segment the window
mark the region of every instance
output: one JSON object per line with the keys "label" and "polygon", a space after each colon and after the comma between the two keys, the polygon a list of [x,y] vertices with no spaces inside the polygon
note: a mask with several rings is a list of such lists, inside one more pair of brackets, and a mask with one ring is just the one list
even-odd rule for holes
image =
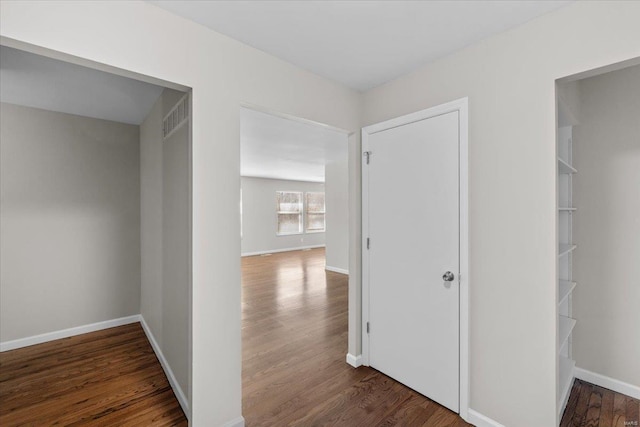
{"label": "window", "polygon": [[302,215],[303,211],[302,194],[301,192],[295,192],[277,191],[276,194],[277,228],[277,235],[302,234]]}
{"label": "window", "polygon": [[306,214],[305,229],[307,233],[324,232],[325,230],[325,192],[309,192],[305,194]]}

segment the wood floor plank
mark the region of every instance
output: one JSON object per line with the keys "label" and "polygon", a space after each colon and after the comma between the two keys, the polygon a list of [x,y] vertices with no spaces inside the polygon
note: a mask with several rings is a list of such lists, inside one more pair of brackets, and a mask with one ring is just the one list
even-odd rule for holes
{"label": "wood floor plank", "polygon": [[274,408],[269,412],[263,413],[256,421],[256,425],[281,425],[285,424],[285,420],[296,420],[305,416],[308,412],[308,408],[313,406],[318,402],[325,402],[331,399],[353,383],[362,380],[373,373],[368,370],[362,369],[353,370],[346,373],[341,369],[337,370],[325,371],[326,379],[318,379],[312,382],[307,383],[304,391],[295,390],[299,392],[293,398],[286,400],[286,398],[266,403]]}
{"label": "wood floor plank", "polygon": [[626,404],[627,396],[622,395],[617,393],[614,397],[613,422],[613,427],[625,427],[626,415]]}
{"label": "wood floor plank", "polygon": [[600,417],[598,427],[612,427],[613,423],[613,409],[614,393],[610,390],[602,388],[599,388],[602,394],[602,401],[601,406]]}
{"label": "wood floor plank", "polygon": [[[377,424],[376,427],[385,427],[404,426],[408,427],[414,425],[420,425],[425,422],[432,415],[436,408],[435,405],[431,405],[433,409],[432,411],[425,411],[425,403],[423,397],[415,393],[410,393],[407,399],[402,403],[398,409],[390,414]],[[420,423],[416,423],[416,419],[420,414],[425,414],[425,420]],[[426,402],[427,406],[430,402]]]}
{"label": "wood floor plank", "polygon": [[139,323],[135,323],[19,349],[0,353],[0,426],[86,425],[97,426],[179,425],[186,426],[187,420],[149,343]]}
{"label": "wood floor plank", "polygon": [[454,423],[454,414],[446,408],[439,406],[435,412],[423,426],[436,427],[447,427]]}
{"label": "wood floor plank", "polygon": [[[69,368],[68,372],[61,373],[56,370],[47,377],[42,377],[41,373],[35,378],[31,378],[22,382],[13,381],[2,388],[2,398],[4,402],[0,414],[15,407],[20,406],[22,401],[27,398],[31,399],[32,404],[43,401],[65,396],[79,388],[80,383],[84,389],[97,384],[99,386],[105,382],[137,373],[141,370],[147,369],[150,375],[154,369],[159,373],[163,372],[157,365],[155,355],[146,353],[142,359],[133,357],[129,360],[116,358],[100,368],[94,360],[87,360],[85,364],[74,368]],[[103,375],[96,375],[99,371]]]}
{"label": "wood floor plank", "polygon": [[602,395],[597,387],[592,387],[591,395],[589,401],[586,414],[584,423],[585,427],[598,427],[600,416],[601,411]]}
{"label": "wood floor plank", "polygon": [[138,334],[136,324],[133,323],[115,328],[110,328],[86,334],[78,335],[23,348],[16,352],[12,351],[4,352],[0,362],[0,366],[5,363],[19,363],[24,359],[25,355],[31,360],[45,360],[49,357],[57,357],[63,354],[79,357],[81,353],[73,350],[78,346],[104,347],[107,343],[110,345],[122,340],[129,340],[133,336]]}
{"label": "wood floor plank", "polygon": [[[438,404],[432,401],[422,399],[419,406],[421,410],[417,411],[413,416],[408,417],[406,424],[408,427],[413,426],[423,426],[427,425],[435,414],[442,409]],[[464,420],[463,423],[464,426]]]}
{"label": "wood floor plank", "polygon": [[248,427],[333,425],[338,426],[468,426],[459,416],[379,372],[367,367],[353,368],[346,364],[344,359],[347,352],[348,279],[346,275],[325,271],[325,259],[324,248],[306,251],[295,251],[264,256],[244,257],[242,263],[243,414]]}
{"label": "wood floor plank", "polygon": [[566,406],[565,411],[561,420],[560,427],[567,427],[571,425],[572,419],[577,403],[580,393],[581,388],[581,384],[579,380],[574,380],[568,401]]}
{"label": "wood floor plank", "polygon": [[568,402],[559,427],[575,426],[580,427],[626,427],[640,425],[638,421],[640,409],[640,401],[619,393],[576,379],[572,388]]}
{"label": "wood floor plank", "polygon": [[640,425],[640,400],[634,399],[628,396],[627,401],[625,415],[625,420],[630,427],[635,427]]}
{"label": "wood floor plank", "polygon": [[591,391],[592,387],[590,384],[580,381],[580,394],[572,419],[571,426],[576,427],[582,427],[585,419],[589,401],[591,396]]}

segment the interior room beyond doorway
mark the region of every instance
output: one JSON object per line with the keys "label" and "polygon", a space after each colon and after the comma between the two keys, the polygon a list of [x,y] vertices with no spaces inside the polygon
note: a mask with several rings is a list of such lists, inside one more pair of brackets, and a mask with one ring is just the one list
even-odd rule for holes
{"label": "interior room beyond doorway", "polygon": [[[191,90],[186,87],[72,57],[55,51],[1,45],[0,128],[0,366],[0,425],[48,425],[58,422],[91,419],[128,426],[135,413],[137,423],[154,424],[154,418],[171,413],[175,422],[185,424],[190,414],[191,400]],[[167,398],[160,402],[152,397],[159,391]],[[142,414],[137,413],[140,404],[150,410]]]}

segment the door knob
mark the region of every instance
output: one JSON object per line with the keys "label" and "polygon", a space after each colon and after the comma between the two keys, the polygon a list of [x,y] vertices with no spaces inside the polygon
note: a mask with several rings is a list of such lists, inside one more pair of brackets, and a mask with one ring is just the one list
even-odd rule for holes
{"label": "door knob", "polygon": [[447,271],[442,277],[444,281],[450,282],[454,280],[454,275],[451,271]]}

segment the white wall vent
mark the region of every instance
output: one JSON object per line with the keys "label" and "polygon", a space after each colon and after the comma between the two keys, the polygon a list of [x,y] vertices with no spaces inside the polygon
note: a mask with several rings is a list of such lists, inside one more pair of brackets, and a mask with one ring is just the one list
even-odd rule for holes
{"label": "white wall vent", "polygon": [[188,120],[190,111],[189,104],[189,94],[185,94],[172,109],[163,119],[163,137],[164,139],[168,138],[184,124]]}

